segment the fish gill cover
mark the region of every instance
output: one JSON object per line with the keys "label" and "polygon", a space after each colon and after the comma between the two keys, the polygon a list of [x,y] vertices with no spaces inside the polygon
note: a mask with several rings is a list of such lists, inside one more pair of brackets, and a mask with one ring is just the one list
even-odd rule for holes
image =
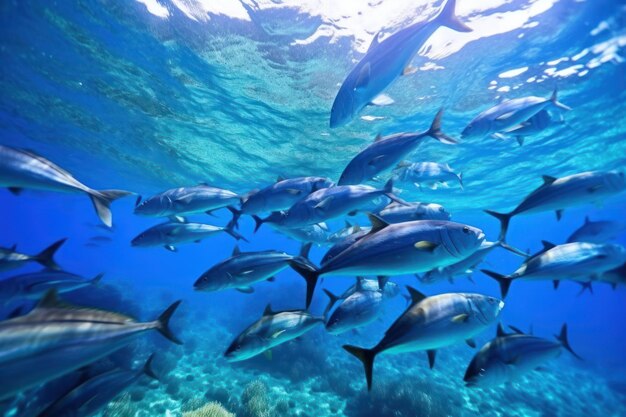
{"label": "fish gill cover", "polygon": [[535,416],[622,416],[626,409],[626,306],[623,301],[626,278],[625,84],[626,10],[619,1],[529,0],[454,1],[92,0],[79,2],[7,1],[0,6],[0,181],[0,209],[0,416]]}

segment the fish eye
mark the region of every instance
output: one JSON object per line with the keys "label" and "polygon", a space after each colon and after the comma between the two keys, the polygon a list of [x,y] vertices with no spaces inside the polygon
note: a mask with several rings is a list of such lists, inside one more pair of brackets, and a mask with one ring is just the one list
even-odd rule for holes
{"label": "fish eye", "polygon": [[464,226],[463,228],[463,232],[467,234],[470,232],[470,228],[468,226]]}

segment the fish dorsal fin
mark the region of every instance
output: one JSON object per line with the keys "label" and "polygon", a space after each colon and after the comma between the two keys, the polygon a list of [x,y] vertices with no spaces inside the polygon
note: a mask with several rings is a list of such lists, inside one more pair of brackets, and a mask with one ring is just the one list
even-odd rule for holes
{"label": "fish dorsal fin", "polygon": [[368,84],[369,84],[370,80],[371,67],[369,62],[368,61],[361,69],[355,83],[354,89],[356,90],[363,89],[367,88]]}
{"label": "fish dorsal fin", "polygon": [[371,223],[372,227],[370,233],[371,234],[377,233],[378,232],[383,229],[390,225],[389,224],[389,223],[384,220],[376,215],[372,213],[368,213],[367,215]]}
{"label": "fish dorsal fin", "polygon": [[551,176],[547,175],[543,175],[542,178],[544,182],[543,186],[544,185],[549,185],[553,183],[558,178]]}
{"label": "fish dorsal fin", "polygon": [[425,295],[414,288],[408,285],[406,287],[411,297],[411,301],[413,305],[425,299],[426,297]]}
{"label": "fish dorsal fin", "polygon": [[361,291],[363,290],[364,278],[362,277],[357,277],[356,286],[356,291]]}
{"label": "fish dorsal fin", "polygon": [[268,304],[265,308],[263,312],[263,316],[266,316],[274,314],[274,313],[271,307],[271,304]]}
{"label": "fish dorsal fin", "polygon": [[354,224],[354,226],[352,226],[352,234],[356,233],[360,231],[361,231],[361,227],[357,224]]}
{"label": "fish dorsal fin", "polygon": [[10,251],[15,252],[17,249],[17,244],[13,244],[9,249]]}
{"label": "fish dorsal fin", "polygon": [[234,245],[236,246],[233,249],[232,256],[238,255],[241,254],[241,251],[238,245]]}
{"label": "fish dorsal fin", "polygon": [[284,179],[286,178],[281,175],[279,175],[276,180],[276,182],[280,182],[286,180]]}
{"label": "fish dorsal fin", "polygon": [[350,229],[352,226],[352,224],[346,220],[345,221],[345,227],[346,229]]}
{"label": "fish dorsal fin", "polygon": [[507,336],[507,333],[505,332],[503,327],[501,323],[498,323],[496,336],[498,337],[502,337]]}
{"label": "fish dorsal fin", "polygon": [[382,29],[381,31],[377,32],[375,36],[374,36],[370,45],[367,52],[371,51],[373,49],[379,45],[379,37],[382,32]]}
{"label": "fish dorsal fin", "polygon": [[547,251],[557,246],[557,245],[552,243],[548,241],[542,240],[541,242],[543,246],[543,252]]}
{"label": "fish dorsal fin", "polygon": [[380,133],[375,137],[374,142],[375,143],[380,141],[384,138],[383,137]]}
{"label": "fish dorsal fin", "polygon": [[52,308],[66,307],[70,306],[61,302],[58,297],[58,293],[56,289],[52,289],[45,293],[45,294],[41,300],[37,303],[35,310],[41,309]]}

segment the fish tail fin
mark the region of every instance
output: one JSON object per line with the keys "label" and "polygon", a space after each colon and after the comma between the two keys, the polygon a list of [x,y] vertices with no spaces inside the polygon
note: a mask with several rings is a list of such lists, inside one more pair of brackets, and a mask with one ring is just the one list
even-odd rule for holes
{"label": "fish tail fin", "polygon": [[508,231],[510,220],[512,216],[510,213],[500,213],[490,210],[485,210],[485,214],[486,213],[496,218],[500,221],[501,226],[500,233],[498,240],[505,244],[506,233]]}
{"label": "fish tail fin", "polygon": [[427,133],[427,135],[437,140],[442,143],[447,144],[457,144],[458,142],[457,140],[445,134],[441,129],[441,120],[443,113],[444,109],[442,107],[435,116]]}
{"label": "fish tail fin", "polygon": [[362,362],[364,367],[368,390],[369,391],[371,390],[373,373],[373,366],[375,357],[378,352],[374,349],[367,349],[354,346],[350,345],[342,345],[343,349],[357,358]]}
{"label": "fish tail fin", "polygon": [[242,211],[237,209],[232,206],[228,206],[226,207],[232,214],[232,219],[230,223],[228,224],[232,223],[235,229],[238,229],[239,227],[238,221],[242,214]]}
{"label": "fish tail fin", "polygon": [[325,317],[330,310],[331,310],[334,305],[339,299],[339,297],[335,295],[327,289],[323,289],[324,293],[329,297],[329,302],[327,306],[324,311],[324,315]]}
{"label": "fish tail fin", "polygon": [[502,298],[504,298],[507,296],[512,280],[513,279],[507,277],[503,275],[489,270],[481,269],[481,272],[492,278],[496,280],[500,286]]}
{"label": "fish tail fin", "polygon": [[100,273],[95,276],[95,277],[91,279],[90,283],[93,285],[99,285],[104,275],[104,273]]}
{"label": "fish tail fin", "polygon": [[585,360],[576,353],[572,349],[568,339],[567,325],[565,322],[562,326],[561,330],[559,335],[555,335],[555,338],[561,343],[564,348],[568,351],[576,358],[582,361],[583,360]]}
{"label": "fish tail fin", "polygon": [[[308,309],[311,303],[312,299],[319,276],[319,269],[304,257],[299,260],[295,259],[290,265],[295,271],[305,279],[307,285],[306,296],[306,301],[305,308]],[[305,263],[302,261],[306,259]]]}
{"label": "fish tail fin", "polygon": [[252,215],[253,219],[254,219],[255,223],[254,233],[256,233],[261,226],[265,221],[265,220],[256,215]]}
{"label": "fish tail fin", "polygon": [[456,4],[456,0],[448,0],[447,2],[435,20],[441,25],[449,28],[458,32],[470,32],[474,29],[472,29],[459,20],[455,13]]}
{"label": "fish tail fin", "polygon": [[558,101],[558,90],[559,89],[555,88],[549,100],[556,108],[567,111],[573,110],[570,107]]}
{"label": "fish tail fin", "polygon": [[89,194],[97,214],[101,221],[108,227],[112,227],[112,214],[110,208],[112,202],[120,198],[133,194],[132,192],[120,190],[102,190],[98,191],[94,191]]}
{"label": "fish tail fin", "polygon": [[60,269],[60,267],[53,258],[57,250],[63,245],[67,238],[63,238],[55,242],[43,250],[35,256],[35,260],[39,263],[47,268],[58,270]]}
{"label": "fish tail fin", "polygon": [[169,340],[176,344],[182,345],[182,343],[171,331],[169,327],[169,322],[173,314],[181,303],[181,299],[172,304],[158,317],[157,322],[157,330],[165,337]]}
{"label": "fish tail fin", "polygon": [[143,373],[152,378],[156,380],[160,380],[152,368],[152,365],[155,354],[154,353],[149,356],[142,369]]}
{"label": "fish tail fin", "polygon": [[227,225],[224,229],[225,232],[237,240],[242,240],[249,243],[248,239],[246,238],[235,230],[236,226],[237,228],[237,223],[235,218],[233,218]]}

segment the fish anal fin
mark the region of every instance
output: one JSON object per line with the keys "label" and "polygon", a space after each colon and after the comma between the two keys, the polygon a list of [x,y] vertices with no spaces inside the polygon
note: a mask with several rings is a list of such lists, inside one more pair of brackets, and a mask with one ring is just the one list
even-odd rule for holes
{"label": "fish anal fin", "polygon": [[427,350],[427,353],[429,364],[430,369],[433,369],[435,363],[436,351],[437,350]]}

